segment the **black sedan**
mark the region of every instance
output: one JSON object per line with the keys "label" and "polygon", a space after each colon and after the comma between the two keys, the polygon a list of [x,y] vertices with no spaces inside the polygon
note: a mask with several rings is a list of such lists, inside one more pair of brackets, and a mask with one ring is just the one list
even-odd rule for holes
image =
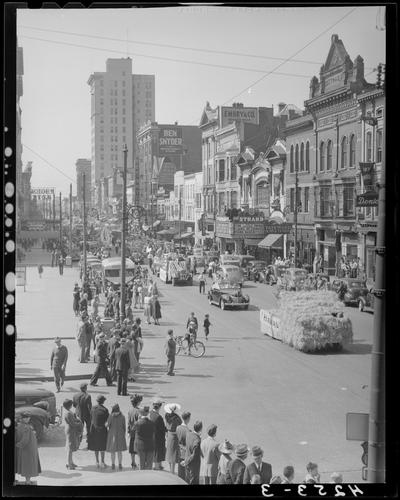
{"label": "black sedan", "polygon": [[223,281],[219,281],[214,283],[208,293],[208,299],[210,304],[216,304],[223,310],[227,308],[235,308],[248,309],[250,300],[248,295],[243,294],[239,285],[232,285],[231,283]]}
{"label": "black sedan", "polygon": [[360,279],[354,278],[342,278],[333,280],[332,285],[332,290],[337,292],[340,300],[346,305],[359,305],[359,301],[360,297],[365,297],[368,293],[368,289],[365,281]]}

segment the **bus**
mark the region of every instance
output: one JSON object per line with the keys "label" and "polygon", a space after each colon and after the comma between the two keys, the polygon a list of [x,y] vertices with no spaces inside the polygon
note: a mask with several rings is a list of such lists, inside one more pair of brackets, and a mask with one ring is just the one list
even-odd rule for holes
{"label": "bus", "polygon": [[[113,257],[102,260],[102,267],[103,285],[104,289],[111,284],[116,288],[120,287],[121,281],[121,257]],[[127,258],[126,261],[126,283],[133,282],[136,265],[131,260]]]}

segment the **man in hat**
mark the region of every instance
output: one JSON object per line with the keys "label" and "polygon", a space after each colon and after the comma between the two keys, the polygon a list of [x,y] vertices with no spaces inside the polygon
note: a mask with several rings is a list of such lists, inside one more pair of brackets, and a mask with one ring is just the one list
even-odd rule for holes
{"label": "man in hat", "polygon": [[199,484],[200,469],[201,463],[201,433],[203,425],[201,421],[196,421],[193,427],[193,431],[186,435],[186,453],[185,458],[182,464],[186,469],[186,481],[191,485],[195,484]]}
{"label": "man in hat", "polygon": [[251,484],[251,480],[254,475],[258,474],[261,478],[261,484],[265,484],[269,483],[272,477],[272,469],[271,464],[267,463],[262,460],[263,456],[263,451],[260,446],[252,446],[252,453],[253,461],[246,468],[244,474],[243,484]]}
{"label": "man in hat", "polygon": [[87,393],[87,389],[88,383],[84,382],[80,384],[80,392],[75,394],[73,397],[73,405],[76,409],[76,416],[81,420],[84,425],[86,424],[86,440],[88,443],[88,437],[90,429],[91,421],[91,413],[92,405],[91,396]]}
{"label": "man in hat", "polygon": [[149,406],[145,406],[139,410],[140,417],[136,424],[135,431],[135,448],[139,456],[140,470],[148,469],[152,469],[154,450],[155,424],[149,418]]}
{"label": "man in hat", "polygon": [[167,369],[168,367],[167,375],[174,376],[174,371],[176,351],[176,342],[174,339],[173,335],[173,331],[171,328],[167,333],[167,338],[165,346],[165,351],[167,358]]}
{"label": "man in hat", "polygon": [[96,350],[96,355],[97,365],[95,371],[92,376],[90,380],[90,385],[97,386],[98,378],[103,377],[105,378],[108,386],[114,386],[107,365],[107,345],[105,341],[105,335],[106,334],[102,333],[99,335],[99,339]]}
{"label": "man in hat", "polygon": [[154,445],[155,445],[153,458],[154,462],[154,470],[163,470],[162,463],[165,459],[166,449],[165,436],[166,438],[166,431],[167,431],[163,417],[160,415],[159,411],[164,401],[158,398],[152,402],[153,408],[150,413],[149,417],[152,422],[154,422]]}
{"label": "man in hat", "polygon": [[77,336],[78,344],[80,348],[80,355],[78,361],[81,363],[85,363],[87,362],[86,358],[87,342],[88,337],[87,333],[88,327],[88,315],[84,312],[81,317],[81,320],[78,325],[78,329]]}
{"label": "man in hat", "polygon": [[68,358],[68,351],[67,347],[61,344],[61,338],[57,337],[55,339],[55,346],[52,351],[50,360],[51,368],[54,372],[54,379],[57,391],[59,393],[63,385],[65,376],[65,371]]}
{"label": "man in hat", "polygon": [[237,458],[233,460],[228,464],[226,472],[226,484],[243,484],[244,473],[246,468],[245,460],[247,459],[249,450],[247,444],[241,444],[236,447],[235,453]]}
{"label": "man in hat", "polygon": [[113,329],[112,337],[109,339],[107,350],[110,362],[110,372],[113,382],[117,380],[116,363],[115,352],[118,347],[120,347],[120,342],[121,334],[120,330]]}
{"label": "man in hat", "polygon": [[[191,417],[191,413],[187,411],[182,413],[182,419],[183,423],[177,426],[176,430],[180,451],[180,455],[183,459],[186,455],[186,440],[187,434],[191,432],[188,426]],[[186,481],[186,469],[180,462],[178,465],[178,476]]]}
{"label": "man in hat", "polygon": [[207,437],[201,441],[201,450],[203,458],[203,469],[202,474],[204,477],[204,484],[216,484],[216,482],[218,471],[218,466],[220,455],[218,448],[219,444],[216,440],[217,425],[213,424],[208,427],[207,432]]}
{"label": "man in hat", "polygon": [[117,394],[119,395],[128,396],[127,391],[128,373],[130,366],[130,361],[129,352],[126,343],[126,338],[120,338],[120,346],[115,349],[115,367],[117,374]]}

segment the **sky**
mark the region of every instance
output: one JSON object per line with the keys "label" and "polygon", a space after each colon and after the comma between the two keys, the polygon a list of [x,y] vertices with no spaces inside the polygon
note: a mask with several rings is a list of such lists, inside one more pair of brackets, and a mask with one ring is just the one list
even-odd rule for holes
{"label": "sky", "polygon": [[246,106],[277,106],[278,102],[292,103],[303,109],[304,100],[308,99],[310,78],[318,73],[328,54],[333,33],[339,35],[352,61],[358,54],[364,58],[366,81],[376,82],[376,74],[373,70],[379,62],[385,62],[385,31],[377,28],[382,26],[383,8],[359,6],[279,8],[216,7],[198,5],[194,7],[110,9],[19,9],[17,13],[18,44],[23,48],[24,70],[23,95],[21,99],[22,121],[23,164],[33,161],[32,187],[53,187],[67,197],[71,182],[76,195],[76,172],[75,163],[78,158],[90,158],[90,94],[87,80],[94,71],[105,71],[106,58],[132,57],[133,61],[133,74],[155,74],[155,114],[157,122],[198,125],[207,100],[213,106],[241,102]]}

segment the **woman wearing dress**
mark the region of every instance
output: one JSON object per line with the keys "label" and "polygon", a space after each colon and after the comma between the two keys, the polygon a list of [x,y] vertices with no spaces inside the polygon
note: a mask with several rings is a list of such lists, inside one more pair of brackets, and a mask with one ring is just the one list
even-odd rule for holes
{"label": "woman wearing dress", "polygon": [[126,423],[125,416],[121,413],[119,405],[117,404],[112,407],[112,410],[107,422],[108,431],[106,451],[111,453],[112,470],[115,470],[115,457],[117,452],[118,458],[119,469],[122,470],[122,451],[128,450],[125,436],[126,430]]}
{"label": "woman wearing dress", "polygon": [[70,399],[66,399],[63,403],[63,407],[66,411],[64,413],[63,418],[65,426],[66,438],[67,461],[66,465],[67,469],[74,469],[78,466],[73,462],[73,453],[79,449],[83,431],[83,424],[81,420],[71,410],[74,402]]}
{"label": "woman wearing dress", "polygon": [[32,484],[31,479],[32,477],[36,477],[41,473],[41,468],[39,459],[37,441],[35,432],[29,424],[31,415],[27,410],[19,415],[20,420],[17,425],[15,431],[15,444],[16,448],[15,459],[15,473],[25,477],[26,484]]}
{"label": "woman wearing dress", "polygon": [[99,459],[99,451],[101,454],[101,464],[103,468],[107,467],[104,460],[107,441],[107,430],[106,425],[109,415],[109,411],[103,404],[106,399],[103,395],[99,395],[97,398],[98,405],[94,406],[91,411],[91,425],[88,440],[88,449],[95,452],[96,462],[97,467],[100,468]]}
{"label": "woman wearing dress", "polygon": [[149,294],[151,293],[147,293],[144,299],[144,315],[146,319],[147,323],[147,324],[151,324],[152,308],[152,296]]}
{"label": "woman wearing dress", "polygon": [[128,373],[128,380],[132,382],[136,381],[135,380],[134,375],[137,372],[138,362],[135,355],[135,342],[131,333],[127,338],[126,346],[128,350],[129,354],[130,366]]}
{"label": "woman wearing dress", "polygon": [[136,463],[135,456],[137,453],[134,446],[135,438],[135,427],[138,420],[140,416],[140,409],[139,405],[143,399],[142,395],[135,394],[130,398],[132,406],[128,413],[128,434],[130,435],[129,448],[129,452],[131,455],[131,466],[133,470],[138,468]]}
{"label": "woman wearing dress", "polygon": [[169,464],[171,473],[175,474],[175,465],[179,462],[180,456],[179,444],[177,435],[176,430],[177,427],[182,424],[182,418],[175,412],[180,410],[181,406],[176,403],[173,403],[164,405],[165,417],[165,423],[167,431],[166,452],[166,460]]}
{"label": "woman wearing dress", "polygon": [[162,316],[161,315],[161,308],[160,303],[158,299],[158,295],[154,295],[153,298],[153,305],[154,305],[153,310],[153,314],[154,324],[156,325],[160,325],[159,320]]}
{"label": "woman wearing dress", "polygon": [[232,460],[231,455],[233,452],[233,445],[227,440],[219,445],[218,449],[221,454],[218,465],[218,472],[216,484],[226,484],[226,473],[228,464]]}

